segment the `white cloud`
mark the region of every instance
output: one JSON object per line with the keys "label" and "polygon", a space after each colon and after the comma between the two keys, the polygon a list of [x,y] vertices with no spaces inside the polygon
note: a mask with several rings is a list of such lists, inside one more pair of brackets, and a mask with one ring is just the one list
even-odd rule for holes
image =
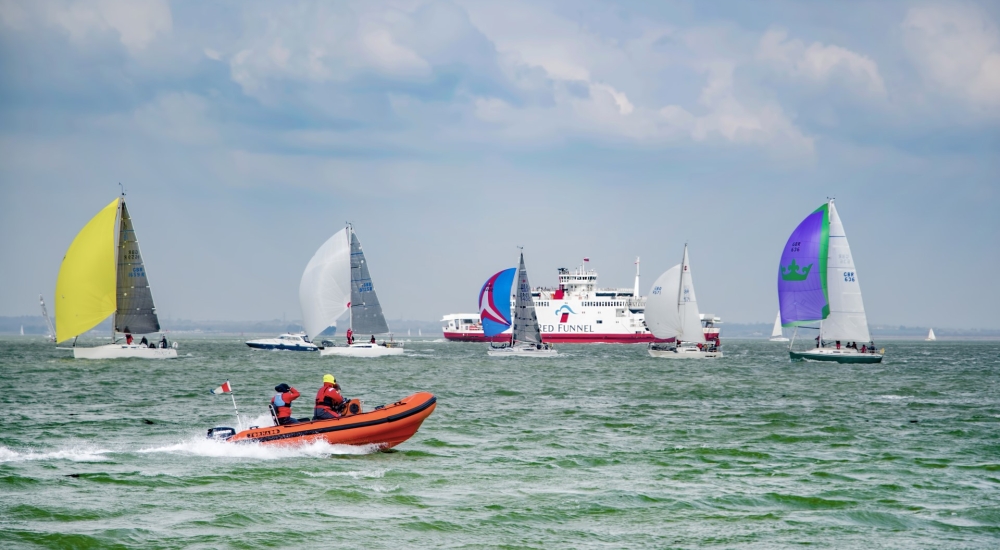
{"label": "white cloud", "polygon": [[786,30],[772,29],[766,32],[760,41],[756,53],[756,58],[794,76],[820,83],[827,83],[833,80],[843,80],[866,93],[882,96],[886,93],[884,82],[879,73],[877,64],[869,57],[835,45],[825,45],[819,42],[815,42],[807,46],[801,40],[788,39]]}
{"label": "white cloud", "polygon": [[947,4],[938,6],[911,7],[901,25],[904,33],[904,42],[915,64],[927,81],[939,91],[963,99],[977,107],[1000,107],[1000,34],[996,24],[984,13],[974,7],[960,4]]}
{"label": "white cloud", "polygon": [[112,31],[118,34],[120,42],[130,52],[135,54],[145,49],[158,35],[171,33],[172,27],[172,14],[167,0],[99,0],[90,2],[80,1],[69,1],[46,3],[29,3],[31,8],[44,23],[62,28],[75,41],[86,41],[91,34]]}

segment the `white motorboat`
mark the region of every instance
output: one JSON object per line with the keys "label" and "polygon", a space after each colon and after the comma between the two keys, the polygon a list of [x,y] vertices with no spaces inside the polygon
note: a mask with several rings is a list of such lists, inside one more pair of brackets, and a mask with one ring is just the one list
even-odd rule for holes
{"label": "white motorboat", "polygon": [[338,318],[349,310],[350,326],[346,333],[347,341],[345,345],[324,346],[319,352],[323,356],[376,357],[403,354],[402,343],[393,341],[391,335],[387,343],[354,342],[354,334],[362,337],[388,334],[389,330],[381,308],[362,248],[352,226],[348,224],[343,230],[337,232],[320,247],[305,268],[300,284],[299,294],[305,328],[308,334],[319,334],[331,326],[335,326]]}
{"label": "white motorboat", "polygon": [[[132,334],[150,334],[160,332],[160,327],[133,223],[126,206],[123,194],[104,208],[87,223],[76,236],[65,254],[58,276],[55,297],[55,340],[60,343],[74,338],[74,358],[92,359],[135,358],[158,359],[177,357],[176,346],[149,347],[129,341],[123,344],[116,340],[120,332],[130,339]],[[89,348],[76,345],[76,339],[113,314],[111,344]]]}
{"label": "white motorboat", "polygon": [[515,283],[515,272],[514,268],[501,271],[490,277],[484,284],[479,295],[480,315],[485,335],[491,337],[502,333],[511,326],[510,339],[499,346],[491,342],[487,352],[489,357],[537,357],[542,358],[558,356],[558,352],[542,340],[522,251],[520,255],[519,266],[516,271],[516,291],[514,295],[514,310],[512,316],[510,295]]}
{"label": "white motorboat", "polygon": [[714,332],[711,340],[707,339],[699,312],[690,268],[687,245],[685,244],[682,263],[667,270],[655,282],[646,303],[645,320],[650,330],[657,339],[668,341],[648,344],[648,352],[651,356],[661,358],[697,358],[704,359],[723,357],[718,332]]}
{"label": "white motorboat", "polygon": [[279,335],[277,338],[272,338],[249,340],[244,343],[250,347],[255,349],[272,350],[310,351],[316,351],[320,348],[315,344],[310,342],[305,334],[293,334],[287,333]]}

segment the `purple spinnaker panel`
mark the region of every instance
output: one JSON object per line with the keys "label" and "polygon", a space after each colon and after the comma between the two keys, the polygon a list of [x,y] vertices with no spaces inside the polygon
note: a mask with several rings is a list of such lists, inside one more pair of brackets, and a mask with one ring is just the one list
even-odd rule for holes
{"label": "purple spinnaker panel", "polygon": [[822,257],[827,251],[825,239],[828,233],[827,210],[825,204],[802,221],[789,237],[781,257],[778,276],[778,293],[782,326],[791,326],[824,319],[830,313],[824,279],[826,262]]}

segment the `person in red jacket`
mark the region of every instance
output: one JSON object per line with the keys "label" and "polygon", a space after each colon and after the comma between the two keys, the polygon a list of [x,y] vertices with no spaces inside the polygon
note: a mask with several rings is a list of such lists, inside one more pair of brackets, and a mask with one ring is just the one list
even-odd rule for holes
{"label": "person in red jacket", "polygon": [[340,416],[336,411],[345,401],[341,393],[339,384],[337,384],[334,376],[330,374],[326,374],[323,378],[323,385],[316,394],[314,411],[312,420],[319,420],[340,418]]}
{"label": "person in red jacket", "polygon": [[274,388],[277,393],[272,399],[270,404],[279,425],[284,425],[297,423],[299,421],[291,417],[291,405],[292,401],[300,396],[300,393],[294,388],[283,382]]}

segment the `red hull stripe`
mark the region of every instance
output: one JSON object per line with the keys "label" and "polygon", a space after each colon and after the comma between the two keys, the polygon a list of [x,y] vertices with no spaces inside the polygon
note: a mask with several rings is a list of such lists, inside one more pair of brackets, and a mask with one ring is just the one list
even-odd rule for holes
{"label": "red hull stripe", "polygon": [[[658,340],[650,333],[640,334],[553,334],[543,333],[542,337],[545,342],[554,344],[559,343],[583,344],[588,343],[647,343],[657,341],[663,342],[671,340]],[[444,337],[448,340],[466,342],[507,342],[510,338],[510,334],[502,334],[489,338],[485,337],[482,332],[473,333],[465,332],[444,332]]]}

